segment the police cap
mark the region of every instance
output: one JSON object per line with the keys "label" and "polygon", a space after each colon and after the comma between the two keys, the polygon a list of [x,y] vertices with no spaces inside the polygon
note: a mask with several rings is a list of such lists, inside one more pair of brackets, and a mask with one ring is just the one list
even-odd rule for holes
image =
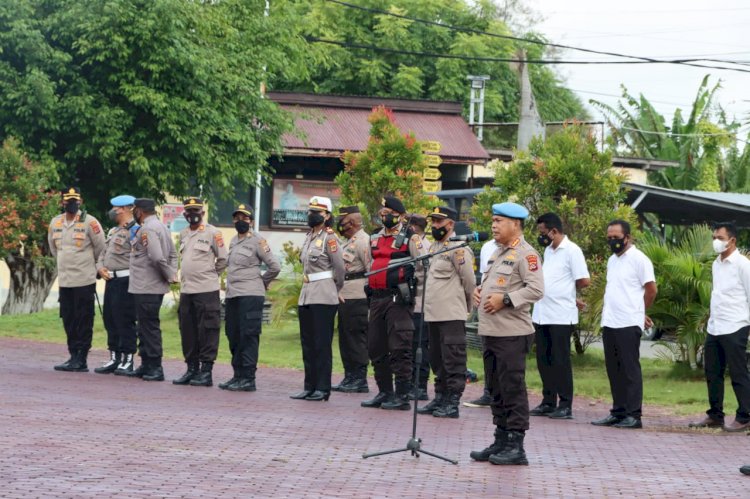
{"label": "police cap", "polygon": [[457,213],[454,209],[447,206],[441,206],[437,207],[434,207],[432,212],[427,216],[434,219],[449,219],[455,221],[457,220]]}
{"label": "police cap", "polygon": [[146,211],[151,212],[155,210],[156,204],[153,199],[145,198],[137,198],[133,203],[135,207]]}
{"label": "police cap", "polygon": [[111,198],[110,202],[113,207],[122,207],[129,206],[134,204],[136,197],[129,195],[122,195]]}
{"label": "police cap", "polygon": [[492,204],[492,214],[496,216],[502,216],[508,218],[524,220],[529,216],[529,211],[523,206],[516,203],[508,202]]}
{"label": "police cap", "polygon": [[397,213],[402,214],[406,211],[404,206],[402,202],[398,198],[391,196],[387,196],[382,199],[382,206],[390,209]]}
{"label": "police cap", "polygon": [[239,204],[235,210],[233,211],[232,216],[236,215],[237,213],[241,213],[251,218],[254,218],[253,212],[252,208],[249,207],[244,204]]}

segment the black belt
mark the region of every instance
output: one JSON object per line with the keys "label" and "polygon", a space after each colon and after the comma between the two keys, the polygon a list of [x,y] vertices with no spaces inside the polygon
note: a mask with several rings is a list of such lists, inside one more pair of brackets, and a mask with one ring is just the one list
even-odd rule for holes
{"label": "black belt", "polygon": [[371,289],[371,296],[375,298],[379,298],[390,297],[398,294],[398,289],[392,288],[388,288],[386,289]]}
{"label": "black belt", "polygon": [[360,279],[364,278],[365,276],[365,272],[363,271],[361,272],[357,272],[349,273],[345,275],[345,281]]}

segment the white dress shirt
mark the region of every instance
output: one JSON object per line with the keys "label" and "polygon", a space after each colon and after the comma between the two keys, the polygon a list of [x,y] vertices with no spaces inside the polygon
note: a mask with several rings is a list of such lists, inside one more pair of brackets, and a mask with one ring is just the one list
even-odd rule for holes
{"label": "white dress shirt", "polygon": [[646,284],[655,280],[653,265],[647,256],[635,247],[632,246],[621,255],[611,254],[607,264],[607,278],[601,324],[603,327],[616,328],[623,328],[635,326],[643,328],[645,321],[645,306],[644,297]]}
{"label": "white dress shirt", "polygon": [[534,305],[532,320],[535,324],[546,325],[573,325],[578,323],[578,310],[576,306],[576,280],[590,277],[583,253],[579,246],[565,236],[556,249],[551,244],[545,248],[543,264],[544,288],[544,297]]}
{"label": "white dress shirt", "polygon": [[733,333],[746,326],[750,325],[750,261],[736,249],[723,261],[719,255],[712,264],[713,284],[710,306],[710,315],[707,326],[708,333],[715,336]]}
{"label": "white dress shirt", "polygon": [[492,256],[498,248],[497,242],[493,239],[491,239],[484,243],[480,251],[480,260],[479,269],[480,273],[485,274],[489,267],[488,263]]}

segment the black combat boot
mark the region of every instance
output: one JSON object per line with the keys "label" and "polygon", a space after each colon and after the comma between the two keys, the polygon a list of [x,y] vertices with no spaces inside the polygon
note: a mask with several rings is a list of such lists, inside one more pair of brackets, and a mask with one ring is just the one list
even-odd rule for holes
{"label": "black combat boot", "polygon": [[67,365],[64,364],[54,367],[58,370],[69,372],[88,372],[87,361],[88,350],[77,350],[72,353],[71,359]]}
{"label": "black combat boot", "polygon": [[199,386],[208,387],[212,386],[212,374],[213,362],[203,362],[201,368],[200,372],[192,378],[189,382],[190,386]]}
{"label": "black combat boot", "polygon": [[446,418],[452,418],[454,419],[459,417],[459,406],[461,395],[460,393],[450,392],[444,400],[444,402],[441,407],[432,412],[433,417]]}
{"label": "black combat boot", "polygon": [[436,410],[440,409],[443,403],[445,398],[443,392],[436,392],[434,399],[424,406],[417,409],[417,414],[433,414]]}
{"label": "black combat boot", "polygon": [[386,402],[382,403],[380,407],[381,409],[390,410],[402,410],[407,411],[411,409],[411,403],[409,398],[409,394],[411,391],[411,383],[407,382],[396,382],[396,394]]}
{"label": "black combat boot", "polygon": [[181,377],[176,379],[172,381],[173,384],[178,385],[188,385],[193,378],[198,374],[199,368],[199,363],[191,361],[192,362],[187,362],[187,369],[185,373]]}
{"label": "black combat boot", "polygon": [[379,408],[385,402],[391,400],[394,395],[392,391],[380,391],[374,398],[361,402],[361,407],[370,408]]}
{"label": "black combat boot", "polygon": [[133,377],[142,378],[144,374],[148,371],[148,359],[145,357],[141,357],[141,363],[138,368],[129,372],[123,374],[126,376]]}
{"label": "black combat boot", "polygon": [[222,382],[217,385],[219,389],[226,390],[227,390],[229,386],[235,383],[240,380],[241,376],[238,374],[238,370],[234,368],[234,373],[232,377],[228,380],[224,382]]}
{"label": "black combat boot", "polygon": [[147,368],[142,377],[143,381],[164,381],[165,377],[161,363],[161,358],[154,358],[152,359],[148,359]]}
{"label": "black combat boot", "polygon": [[426,386],[422,387],[420,386],[417,390],[416,397],[415,399],[415,395],[412,391],[409,395],[410,400],[416,400],[425,401],[429,400],[429,398]]}
{"label": "black combat boot", "polygon": [[500,453],[503,450],[507,443],[507,436],[508,432],[498,427],[496,427],[494,434],[495,438],[494,442],[488,447],[481,451],[473,451],[469,454],[471,458],[477,461],[485,462],[489,460],[490,456]]}
{"label": "black combat boot", "polygon": [[74,356],[74,351],[70,350],[69,351],[69,358],[64,362],[60,364],[54,366],[54,370],[63,371],[67,371],[67,369],[69,365],[73,360]]}
{"label": "black combat boot", "polygon": [[507,445],[499,453],[493,454],[489,458],[489,462],[498,465],[528,465],[528,462],[523,445],[525,436],[525,432],[521,431],[507,431]]}
{"label": "black combat boot", "polygon": [[114,351],[110,351],[110,356],[109,360],[100,367],[94,369],[94,373],[105,374],[112,373],[116,370],[119,365],[121,361],[121,353]]}
{"label": "black combat boot", "polygon": [[342,388],[343,388],[351,383],[352,379],[352,373],[350,372],[346,372],[344,377],[342,381],[340,383],[331,386],[331,390],[334,391],[343,391]]}
{"label": "black combat boot", "polygon": [[121,361],[117,368],[114,372],[115,375],[128,375],[133,372],[134,354],[130,353],[128,354],[122,353]]}
{"label": "black combat boot", "polygon": [[225,390],[232,391],[239,391],[252,392],[256,391],[256,385],[254,379],[244,378],[238,378],[235,382],[227,386]]}
{"label": "black combat boot", "polygon": [[369,389],[367,379],[367,365],[359,368],[351,374],[349,383],[341,387],[339,391],[347,393],[369,393]]}

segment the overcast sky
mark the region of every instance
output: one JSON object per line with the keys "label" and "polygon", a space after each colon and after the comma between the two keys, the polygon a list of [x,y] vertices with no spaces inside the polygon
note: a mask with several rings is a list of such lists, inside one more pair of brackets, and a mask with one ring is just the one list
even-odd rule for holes
{"label": "overcast sky", "polygon": [[[649,57],[683,57],[695,55],[746,62],[750,70],[750,0],[630,0],[626,2],[606,0],[527,0],[545,19],[537,28],[556,43]],[[575,91],[585,103],[592,98],[614,105],[621,93],[620,85],[624,84],[633,95],[643,93],[670,122],[676,107],[683,108],[683,116],[689,110],[703,76],[710,73],[712,83],[721,80],[722,87],[718,92],[718,102],[744,124],[750,121],[750,73],[745,73],[670,65],[558,65],[558,72],[567,79],[567,86]],[[604,59],[608,57],[565,50],[560,58],[585,60]],[[592,108],[590,113],[598,119],[602,116]]]}

